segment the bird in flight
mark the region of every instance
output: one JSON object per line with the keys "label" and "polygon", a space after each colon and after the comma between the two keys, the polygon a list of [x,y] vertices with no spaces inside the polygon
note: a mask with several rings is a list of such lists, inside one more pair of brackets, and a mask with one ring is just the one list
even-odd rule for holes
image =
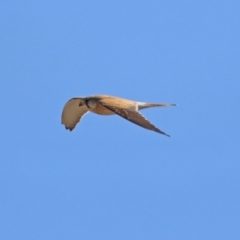
{"label": "bird in flight", "polygon": [[142,115],[140,114],[139,110],[151,107],[161,107],[176,106],[176,104],[160,103],[155,103],[141,102],[129,100],[113,96],[103,95],[93,95],[95,96],[83,97],[75,97],[69,100],[65,105],[62,112],[61,123],[65,125],[65,128],[71,131],[73,130],[81,119],[83,115],[89,112],[89,111],[100,115],[112,115],[116,114],[123,118],[144,128],[150,130],[169,136],[169,135],[157,128]]}

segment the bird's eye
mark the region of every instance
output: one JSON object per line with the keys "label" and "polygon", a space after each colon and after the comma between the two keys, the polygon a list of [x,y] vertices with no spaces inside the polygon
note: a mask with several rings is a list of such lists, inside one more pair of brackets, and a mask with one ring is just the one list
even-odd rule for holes
{"label": "bird's eye", "polygon": [[83,104],[83,102],[81,100],[79,103],[79,106],[82,106]]}

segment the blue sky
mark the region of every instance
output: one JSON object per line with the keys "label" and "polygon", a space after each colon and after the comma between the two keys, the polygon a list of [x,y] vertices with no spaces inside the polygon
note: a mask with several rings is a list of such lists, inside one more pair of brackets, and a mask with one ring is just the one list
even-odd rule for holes
{"label": "blue sky", "polygon": [[[91,1],[1,1],[0,6],[0,65],[1,93],[0,182],[0,239],[10,240],[77,239],[129,240],[138,239],[190,240],[195,239],[240,239],[240,174],[240,109],[240,44],[240,2],[234,1]],[[75,96],[86,96],[94,94],[109,94],[140,101],[177,103],[178,107],[146,109],[143,114],[158,127],[169,134],[171,138],[141,128],[117,116],[103,117],[88,113],[73,132],[68,132],[60,122],[61,112],[66,101]]]}

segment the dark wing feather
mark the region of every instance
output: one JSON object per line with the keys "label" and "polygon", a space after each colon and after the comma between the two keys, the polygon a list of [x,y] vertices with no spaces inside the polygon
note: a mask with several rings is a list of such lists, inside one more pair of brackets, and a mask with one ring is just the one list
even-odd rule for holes
{"label": "dark wing feather", "polygon": [[146,129],[151,130],[170,137],[170,136],[159,129],[157,128],[142,115],[137,111],[124,109],[113,107],[106,105],[100,102],[100,104],[101,104],[105,107],[112,111],[118,115],[126,119],[127,120],[131,121],[131,122],[140,126]]}

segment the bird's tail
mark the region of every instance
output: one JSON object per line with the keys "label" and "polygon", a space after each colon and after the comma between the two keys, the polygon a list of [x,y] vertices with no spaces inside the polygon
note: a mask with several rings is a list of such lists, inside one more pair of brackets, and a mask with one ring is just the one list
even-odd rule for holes
{"label": "bird's tail", "polygon": [[176,106],[176,104],[164,103],[150,103],[138,102],[138,109],[141,110],[146,108],[155,107],[163,107]]}

